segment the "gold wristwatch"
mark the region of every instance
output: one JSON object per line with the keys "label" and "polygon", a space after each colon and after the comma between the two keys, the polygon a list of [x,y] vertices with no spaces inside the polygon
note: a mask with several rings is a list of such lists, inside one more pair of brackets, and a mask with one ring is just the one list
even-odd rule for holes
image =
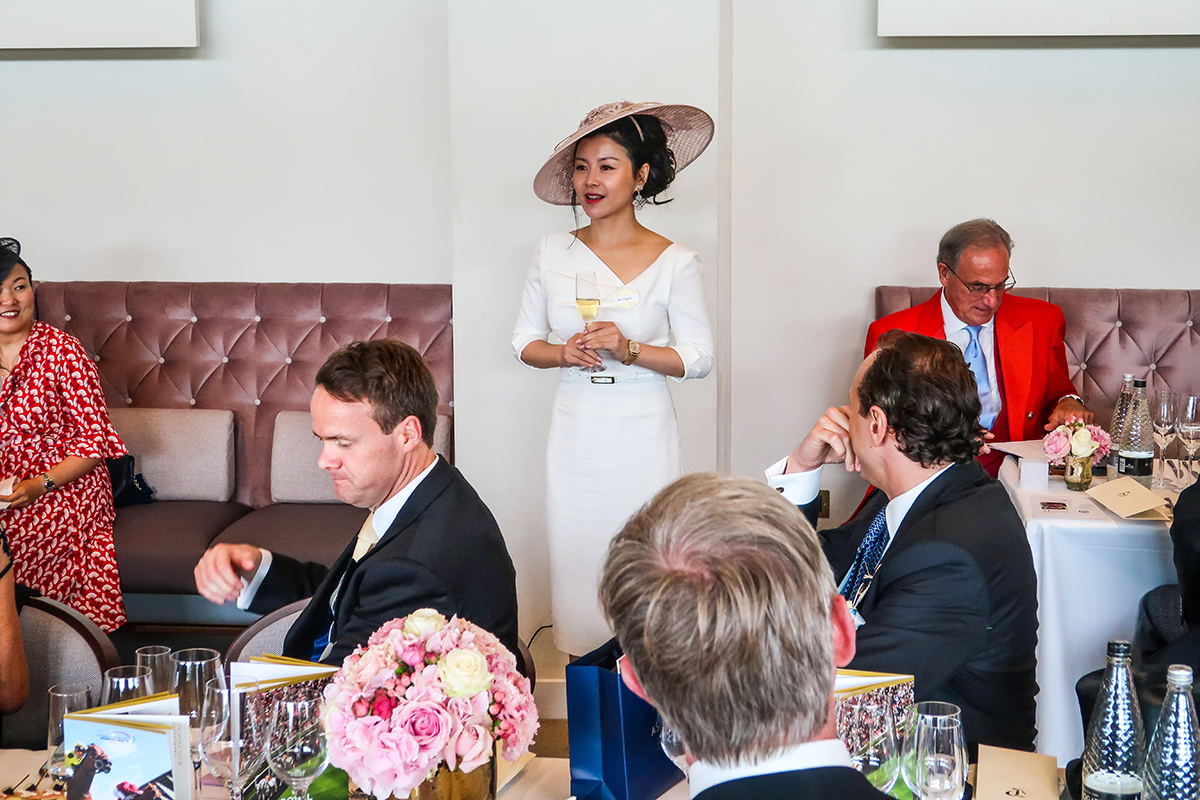
{"label": "gold wristwatch", "polygon": [[628,340],[628,357],[621,362],[627,366],[633,365],[640,354],[641,346],[639,342],[632,340]]}

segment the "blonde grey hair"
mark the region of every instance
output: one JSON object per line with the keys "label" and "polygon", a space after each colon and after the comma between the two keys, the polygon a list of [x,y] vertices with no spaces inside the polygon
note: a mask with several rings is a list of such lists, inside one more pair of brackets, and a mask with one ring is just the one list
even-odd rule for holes
{"label": "blonde grey hair", "polygon": [[810,740],[826,724],[834,674],[831,607],[836,585],[813,528],[797,509],[759,481],[707,473],[689,475],[668,486],[631,518],[609,547],[599,590],[603,608],[650,699],[698,759],[719,764],[760,760],[782,747]]}

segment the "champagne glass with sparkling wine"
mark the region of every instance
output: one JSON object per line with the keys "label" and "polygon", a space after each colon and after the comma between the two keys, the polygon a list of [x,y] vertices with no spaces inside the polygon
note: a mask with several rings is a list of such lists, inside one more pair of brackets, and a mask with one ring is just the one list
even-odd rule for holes
{"label": "champagne glass with sparkling wine", "polygon": [[[576,276],[576,303],[578,311],[586,326],[589,325],[597,319],[600,307],[600,295],[594,272],[578,272]],[[586,372],[600,372],[605,370],[604,365],[582,368]]]}

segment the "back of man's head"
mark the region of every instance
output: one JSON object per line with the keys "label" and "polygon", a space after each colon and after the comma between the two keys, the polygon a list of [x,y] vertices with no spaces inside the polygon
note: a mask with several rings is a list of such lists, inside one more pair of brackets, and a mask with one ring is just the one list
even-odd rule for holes
{"label": "back of man's head", "polygon": [[778,750],[813,738],[827,723],[834,671],[833,632],[830,607],[837,587],[813,530],[800,511],[759,481],[711,474],[692,474],[669,485],[631,519],[610,545],[599,590],[604,610],[646,694],[696,758],[718,764],[757,760]]}
{"label": "back of man's head", "polygon": [[978,421],[981,407],[974,376],[958,348],[950,342],[895,329],[881,336],[871,362],[863,373],[857,389],[859,411],[864,417],[872,406],[877,406],[886,414],[889,427],[895,432],[901,453],[925,467],[970,461],[980,451],[984,432]]}
{"label": "back of man's head", "polygon": [[415,348],[396,338],[351,343],[332,354],[316,374],[316,385],[341,402],[367,402],[371,406],[373,419],[385,433],[391,433],[400,422],[409,416],[415,416],[421,425],[423,442],[429,447],[433,447],[438,398],[436,384],[429,368]]}

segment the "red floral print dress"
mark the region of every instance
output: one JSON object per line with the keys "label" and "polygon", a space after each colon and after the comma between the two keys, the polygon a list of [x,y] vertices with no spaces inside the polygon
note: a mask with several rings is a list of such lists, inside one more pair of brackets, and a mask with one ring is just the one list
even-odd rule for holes
{"label": "red floral print dress", "polygon": [[[37,320],[23,346],[17,363],[0,387],[0,478],[15,476],[18,482],[41,475],[67,457],[101,458],[120,456],[128,452],[110,423],[97,369],[77,338]],[[113,540],[114,510],[110,478],[103,463],[87,474],[40,497],[25,508],[0,510],[0,519],[12,545],[16,580],[77,609],[109,633],[126,622]]]}

